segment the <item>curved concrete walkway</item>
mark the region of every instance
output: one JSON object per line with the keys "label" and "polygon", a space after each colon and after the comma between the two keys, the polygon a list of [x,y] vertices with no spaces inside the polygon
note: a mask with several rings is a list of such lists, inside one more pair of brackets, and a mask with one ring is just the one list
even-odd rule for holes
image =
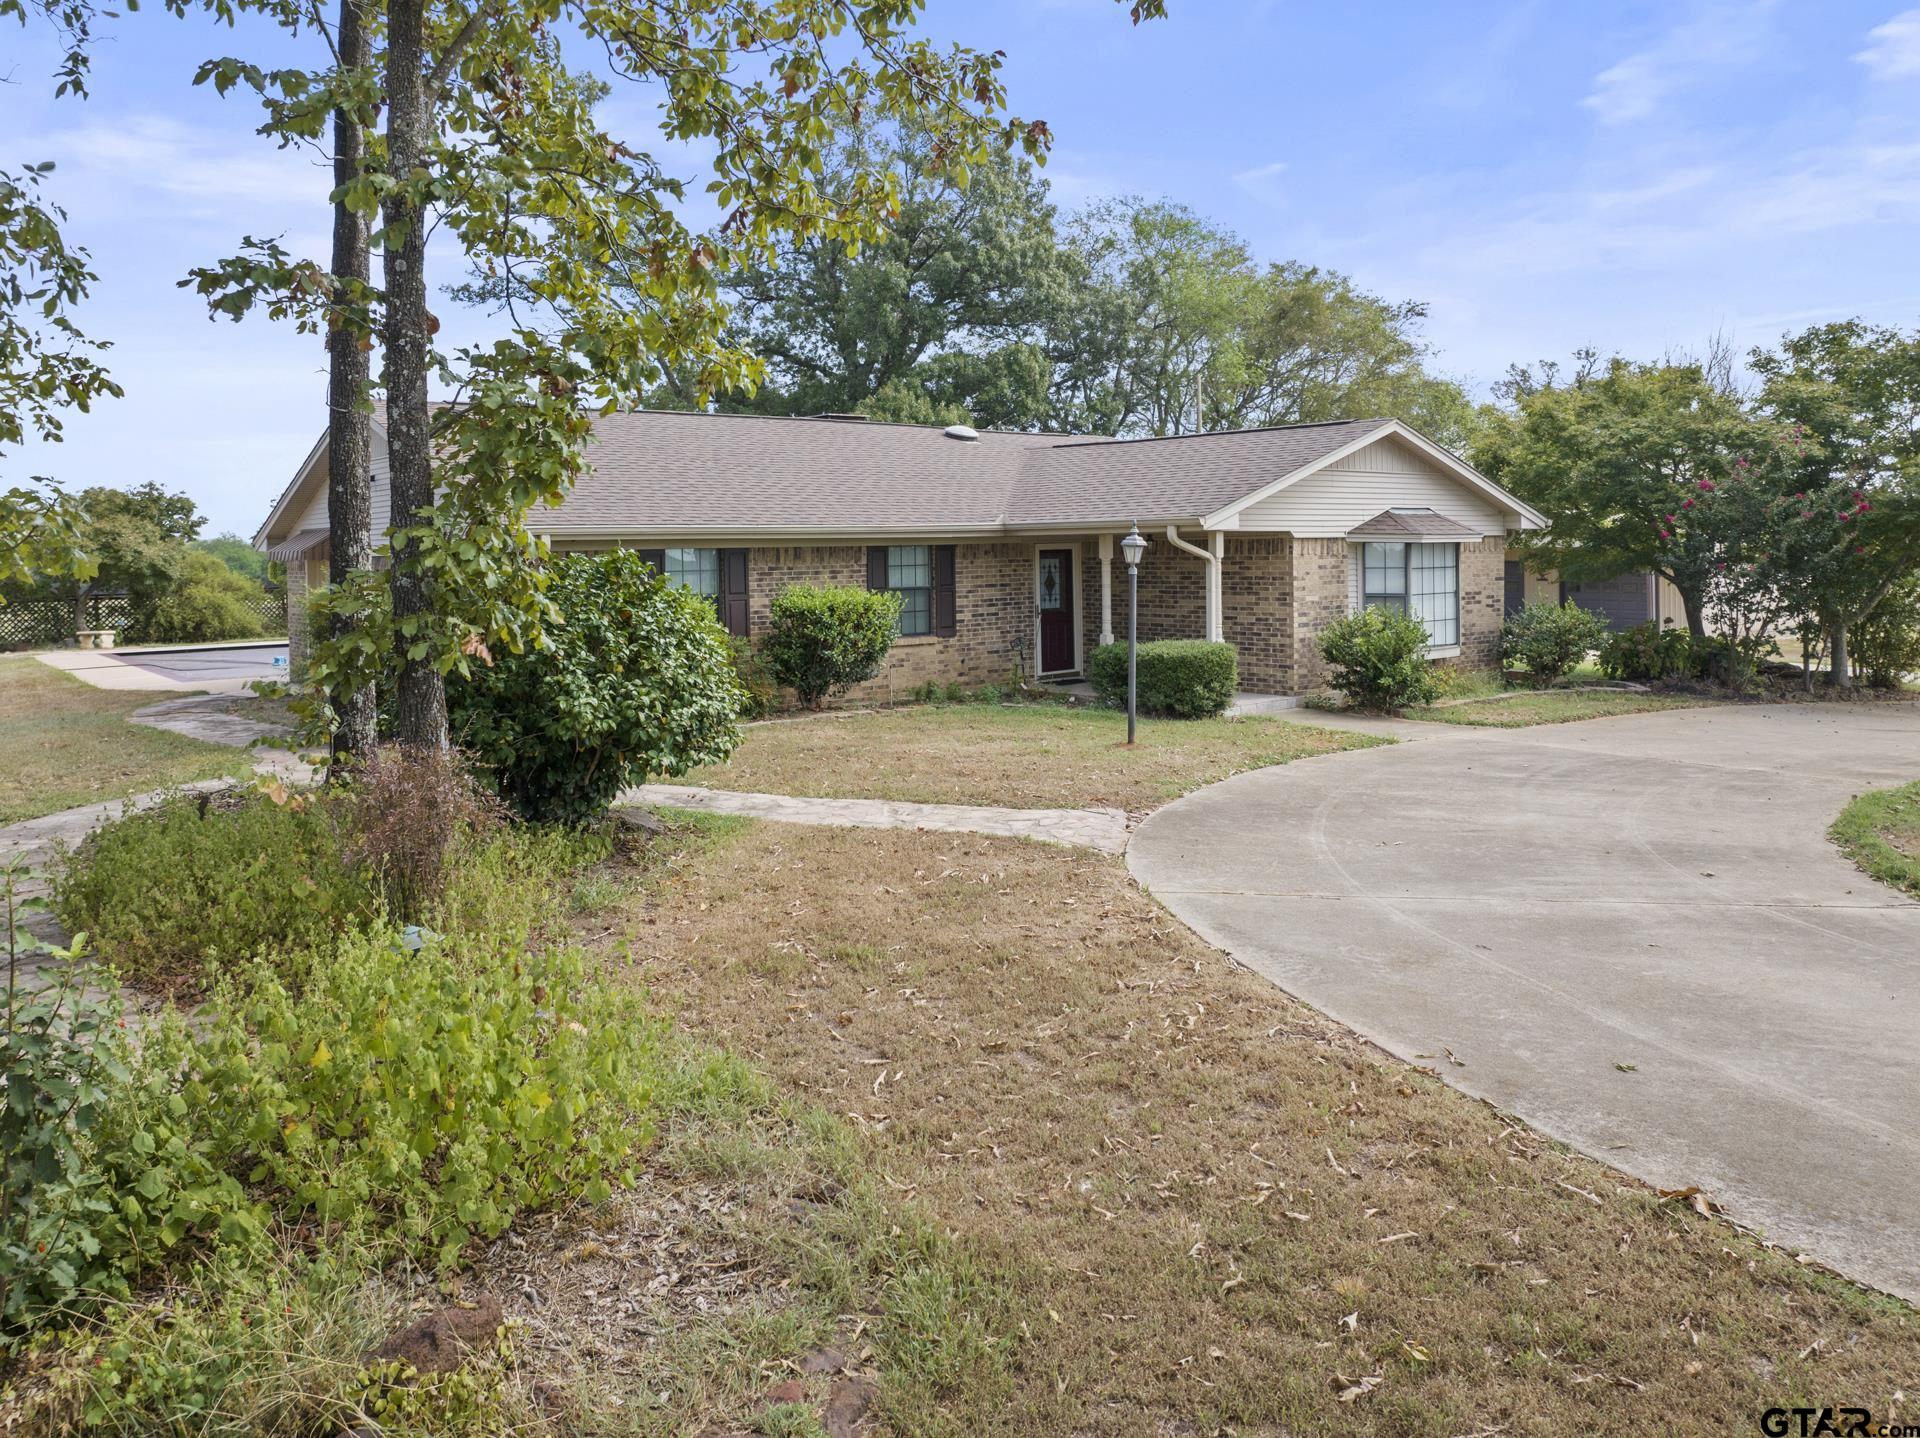
{"label": "curved concrete walkway", "polygon": [[1580,1148],[1666,1189],[1698,1185],[1734,1217],[1865,1282],[1920,1300],[1920,906],[1862,876],[1823,838],[1826,826],[1854,793],[1920,777],[1920,705],[1714,707],[1512,731],[1434,725],[1410,743],[1317,758],[1239,776],[1177,801],[1144,821],[1127,854],[1134,876],[1201,934],[1283,987],[1390,1049]]}
{"label": "curved concrete walkway", "polygon": [[978,833],[992,836],[1026,838],[1121,854],[1128,842],[1127,815],[1115,809],[1021,809],[862,799],[811,798],[720,790],[669,784],[644,784],[623,792],[617,803],[673,806],[798,824]]}

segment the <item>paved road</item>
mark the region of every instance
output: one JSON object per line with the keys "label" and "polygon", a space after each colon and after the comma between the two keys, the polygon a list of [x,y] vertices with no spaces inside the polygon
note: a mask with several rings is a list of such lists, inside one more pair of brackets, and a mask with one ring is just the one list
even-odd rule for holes
{"label": "paved road", "polygon": [[1767,706],[1679,711],[1517,731],[1434,726],[1414,741],[1243,774],[1159,810],[1135,834],[1127,860],[1136,877],[1200,933],[1285,988],[1406,1058],[1432,1063],[1449,1081],[1662,1188],[1698,1184],[1737,1218],[1864,1281],[1920,1301],[1920,907],[1864,878],[1823,839],[1826,825],[1855,792],[1920,777],[1920,706]]}

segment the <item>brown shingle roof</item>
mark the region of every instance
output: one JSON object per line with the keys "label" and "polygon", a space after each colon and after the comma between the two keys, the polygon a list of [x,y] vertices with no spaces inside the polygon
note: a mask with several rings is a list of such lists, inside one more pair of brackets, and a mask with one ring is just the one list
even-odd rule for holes
{"label": "brown shingle roof", "polygon": [[940,428],[857,421],[635,410],[598,417],[587,453],[590,468],[550,520],[537,510],[528,520],[533,527],[554,532],[777,527],[836,529],[994,528],[1002,524],[1026,455],[1061,444],[1061,436],[985,431],[972,441],[949,438]]}
{"label": "brown shingle roof", "polygon": [[1029,458],[1023,478],[1014,492],[1006,521],[1012,525],[1088,522],[1164,521],[1205,516],[1392,422],[1384,418],[1122,441],[1055,440],[1055,447]]}
{"label": "brown shingle roof", "polygon": [[977,529],[1026,525],[1190,519],[1205,515],[1390,422],[1360,420],[1152,440],[1115,441],[1094,437],[984,431],[973,441],[952,439],[939,428],[845,420],[631,410],[598,418],[588,452],[590,468],[555,514],[530,516],[533,527],[557,533],[797,527],[826,530]]}

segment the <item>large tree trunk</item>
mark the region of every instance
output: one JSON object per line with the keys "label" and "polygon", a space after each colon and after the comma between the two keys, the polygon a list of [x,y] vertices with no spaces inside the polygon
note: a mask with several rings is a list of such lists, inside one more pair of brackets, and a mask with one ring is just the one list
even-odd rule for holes
{"label": "large tree trunk", "polygon": [[1680,595],[1690,636],[1697,641],[1706,639],[1707,633],[1704,618],[1704,601],[1698,590],[1675,584]]}
{"label": "large tree trunk", "polygon": [[[372,568],[371,416],[364,409],[371,359],[358,329],[338,322],[329,332],[329,580],[334,586]],[[363,287],[370,279],[369,236],[365,220],[338,200],[334,206],[331,267],[337,288]],[[377,695],[372,684],[358,691],[331,695],[338,721],[331,752],[335,762],[370,752],[376,742]],[[344,187],[360,176],[364,162],[365,138],[357,116],[343,107],[333,113],[335,187]],[[341,0],[337,35],[341,69],[357,69],[369,63],[372,49],[363,24],[361,0]]]}
{"label": "large tree trunk", "polygon": [[1840,688],[1853,688],[1853,682],[1848,645],[1848,622],[1842,618],[1831,625],[1830,636],[1831,683]]}
{"label": "large tree trunk", "polygon": [[[429,126],[423,73],[423,0],[390,0],[386,84],[388,107],[387,164],[397,185],[382,206],[388,234],[384,256],[386,308],[384,338],[393,521],[396,526],[413,524],[434,499],[427,369],[429,339],[425,281],[426,214],[408,189],[425,163]],[[445,687],[432,653],[409,659],[405,621],[424,616],[431,622],[432,596],[428,578],[418,569],[417,544],[397,541],[393,547],[390,588],[400,670],[395,703],[395,735],[403,744],[439,750],[448,744]]]}

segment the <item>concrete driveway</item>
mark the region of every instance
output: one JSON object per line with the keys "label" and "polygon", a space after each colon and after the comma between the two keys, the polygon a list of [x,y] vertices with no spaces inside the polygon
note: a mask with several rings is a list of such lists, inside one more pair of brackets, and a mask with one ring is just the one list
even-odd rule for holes
{"label": "concrete driveway", "polygon": [[1207,939],[1329,1015],[1559,1138],[1665,1189],[1697,1184],[1736,1218],[1863,1281],[1920,1301],[1920,907],[1865,878],[1826,842],[1823,831],[1852,794],[1920,777],[1920,705],[1733,707],[1677,711],[1515,731],[1410,724],[1391,726],[1412,741],[1244,774],[1160,809],[1135,834],[1127,859],[1136,878]]}

